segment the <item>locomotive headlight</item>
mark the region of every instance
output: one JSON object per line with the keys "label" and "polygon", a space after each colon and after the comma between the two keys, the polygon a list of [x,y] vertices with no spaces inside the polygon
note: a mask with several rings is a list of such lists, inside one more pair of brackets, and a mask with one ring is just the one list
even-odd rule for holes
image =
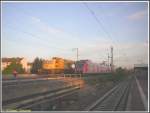
{"label": "locomotive headlight", "polygon": [[75,64],[73,64],[70,66],[74,69],[75,68]]}

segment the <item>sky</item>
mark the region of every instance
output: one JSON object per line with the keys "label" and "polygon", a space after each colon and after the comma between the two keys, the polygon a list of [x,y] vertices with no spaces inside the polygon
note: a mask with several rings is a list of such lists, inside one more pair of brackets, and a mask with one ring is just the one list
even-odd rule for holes
{"label": "sky", "polygon": [[20,2],[2,2],[2,57],[25,57],[29,62],[33,61],[35,57],[39,57],[45,59],[50,59],[55,56],[64,58],[69,59],[76,60],[76,51],[72,48],[78,48],[79,52],[79,60],[84,59],[89,59],[95,62],[100,62],[108,60],[108,53],[110,56],[110,47],[113,46],[114,58],[114,65],[117,67],[121,66],[127,68],[131,67],[135,64],[140,63],[148,63],[148,2],[85,2]]}

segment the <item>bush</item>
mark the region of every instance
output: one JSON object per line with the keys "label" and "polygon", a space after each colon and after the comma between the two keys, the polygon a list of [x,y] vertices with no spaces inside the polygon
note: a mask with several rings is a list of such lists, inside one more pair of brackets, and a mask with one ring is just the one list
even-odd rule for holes
{"label": "bush", "polygon": [[126,76],[127,78],[128,72],[127,70],[120,67],[118,68],[117,68],[113,74],[113,77],[114,81],[123,80]]}

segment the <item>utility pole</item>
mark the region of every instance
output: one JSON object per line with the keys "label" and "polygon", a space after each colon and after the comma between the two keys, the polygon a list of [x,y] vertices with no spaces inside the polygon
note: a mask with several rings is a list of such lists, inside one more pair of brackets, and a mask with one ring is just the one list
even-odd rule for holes
{"label": "utility pole", "polygon": [[73,48],[73,50],[76,50],[76,56],[78,62],[78,48]]}
{"label": "utility pole", "polygon": [[77,61],[76,59],[74,66],[73,67],[75,70],[75,74],[76,72],[76,64],[78,60],[78,48],[74,48],[71,50],[75,51],[76,49],[76,53]]}
{"label": "utility pole", "polygon": [[113,73],[113,65],[114,67],[113,60],[113,47],[111,45],[111,70]]}
{"label": "utility pole", "polygon": [[76,48],[77,50],[77,62],[78,60],[78,48]]}
{"label": "utility pole", "polygon": [[110,66],[109,63],[109,52],[108,55],[108,68]]}

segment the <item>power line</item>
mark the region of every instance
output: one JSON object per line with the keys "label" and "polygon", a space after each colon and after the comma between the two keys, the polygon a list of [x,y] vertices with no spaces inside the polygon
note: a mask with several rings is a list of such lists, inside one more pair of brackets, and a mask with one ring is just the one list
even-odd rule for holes
{"label": "power line", "polygon": [[[40,37],[33,34],[25,31],[20,31],[35,38],[36,36],[36,40],[38,37],[38,39],[42,39]],[[28,17],[33,18],[33,16],[29,13],[28,13],[24,10],[22,8],[21,13],[22,13]],[[66,53],[66,50],[68,51],[68,49],[56,48],[57,47],[53,47],[53,48],[61,50],[64,52],[65,51]],[[43,24],[44,24],[44,23],[43,22]],[[13,28],[13,30],[14,30],[14,29]],[[43,43],[43,40],[42,41]],[[52,46],[51,45],[51,47],[52,47]],[[71,50],[71,49],[70,48],[70,50]],[[78,59],[78,58],[77,57],[77,59]]]}
{"label": "power line", "polygon": [[[94,11],[89,7],[87,3],[83,3],[89,11],[99,25],[103,30],[107,36],[112,42],[113,44],[114,42],[111,36],[107,30],[106,30],[104,26],[96,15]],[[116,45],[115,43],[114,45]]]}
{"label": "power line", "polygon": [[[42,38],[38,36],[33,34],[33,33],[28,32],[24,31],[20,31],[23,32],[25,34],[32,36],[32,37],[37,39],[45,43],[46,44],[48,44],[48,42],[43,40],[44,39],[40,39]],[[102,24],[101,23],[101,21],[100,23],[94,12],[92,13],[94,14],[96,19],[98,23],[102,25],[100,26],[103,26],[103,28],[106,34],[110,37],[109,34],[109,32],[108,34],[104,27]],[[33,16],[29,14],[25,11],[23,9],[23,12],[22,10],[23,14],[28,16],[29,17],[33,17]],[[67,49],[57,48],[53,46],[49,46],[51,45],[48,46],[56,49],[61,50],[63,51]],[[14,28],[13,30],[15,30]],[[87,5],[87,7],[88,7],[88,6]],[[92,10],[91,9],[91,11],[92,11]],[[20,30],[20,29],[19,28],[19,30]],[[46,46],[46,45],[45,44],[45,46]]]}
{"label": "power line", "polygon": [[[25,34],[30,35],[30,36],[39,40],[41,41],[39,42],[44,42],[46,44],[47,43],[48,45],[48,41],[45,41],[41,38],[40,37],[29,32],[24,31],[20,29],[14,27],[15,25],[7,25],[9,24],[5,25],[6,26],[8,26],[8,28],[14,30],[19,31]],[[67,50],[65,49],[59,48],[52,46],[48,46],[50,47],[61,50]],[[33,16],[27,15],[23,10],[23,14],[28,16],[31,17]],[[22,22],[20,20],[19,22],[22,24]],[[30,26],[32,26],[31,23]],[[18,24],[18,19],[17,22]],[[51,40],[50,39],[50,41],[51,41]],[[13,27],[12,27],[12,26],[13,26]]]}
{"label": "power line", "polygon": [[[71,50],[72,49],[67,49],[57,48],[53,46],[47,45],[47,42],[46,44],[44,40],[45,45],[44,43],[44,45],[47,49],[47,47],[51,47],[51,48],[56,50],[56,49],[60,52],[55,55],[58,56],[56,55],[62,56],[61,53],[61,52],[64,53],[69,53],[69,55],[66,56],[69,56],[71,59],[72,55],[70,57],[70,55]],[[33,34],[19,29],[19,30],[14,29],[14,27],[9,26],[9,29],[14,30],[17,32],[20,32],[30,36],[36,39],[37,41],[38,39],[41,43],[43,40],[41,40],[41,38]],[[70,52],[68,51],[69,50],[70,50]],[[15,40],[14,42],[16,42]],[[42,47],[43,47],[43,46],[42,45]],[[67,54],[65,54],[65,55],[66,55]]]}
{"label": "power line", "polygon": [[79,52],[78,48],[73,48],[73,51],[76,51],[76,57],[77,57],[76,61],[78,61],[79,53]]}
{"label": "power line", "polygon": [[[84,3],[84,4],[94,18],[99,25],[107,35],[107,36],[111,41],[112,39],[112,42],[116,48],[118,48],[117,44],[114,42],[109,32],[107,31],[102,23],[96,15],[94,11],[89,7],[87,3]],[[101,20],[102,20],[102,19],[101,18]]]}
{"label": "power line", "polygon": [[[100,13],[104,15],[102,17],[100,14],[101,21],[105,20],[103,18],[105,15],[107,19],[108,18],[110,18],[106,15],[105,14],[105,13]],[[106,21],[108,22],[104,24],[106,24],[110,27],[111,26],[113,26],[111,22],[110,21]],[[117,33],[114,31],[115,32],[111,33],[113,35],[114,33],[115,37]],[[104,11],[101,5],[100,6],[100,7],[102,11],[103,12]],[[115,42],[118,42],[117,38],[116,40],[115,38]],[[117,34],[117,36],[118,36],[118,35]]]}
{"label": "power line", "polygon": [[16,30],[16,28],[9,25],[9,27],[7,28],[14,30],[18,32],[20,32],[30,36],[36,39],[37,41],[37,39],[41,42],[43,42],[47,45],[43,45],[45,46],[57,49],[58,50],[62,50],[60,51],[64,50],[63,51],[68,49],[59,48],[52,46],[46,44],[50,44],[48,42],[44,41],[42,41],[44,40],[40,38],[40,37],[29,32],[24,31],[20,29],[18,30],[19,29]]}
{"label": "power line", "polygon": [[[101,20],[104,20],[103,17],[106,16],[106,18],[109,18],[105,13],[100,13],[104,15],[102,17],[101,15]],[[111,22],[109,21],[108,20],[106,24],[110,26],[113,26]],[[103,5],[99,5],[99,7],[102,11],[103,12],[104,10],[103,6],[102,8]],[[115,34],[113,35],[118,36],[117,32],[114,31],[114,32],[110,34]],[[123,50],[125,49],[121,49],[122,51],[120,52],[124,52],[119,54],[125,54],[127,53]],[[119,40],[117,39],[114,40],[119,44]],[[119,48],[118,45],[117,46],[116,44],[117,48]]]}
{"label": "power line", "polygon": [[[31,18],[33,18],[33,16],[28,12],[30,11],[26,11],[23,9],[21,10],[23,14]],[[78,52],[78,47],[77,50],[77,61],[78,59],[78,55],[79,57]],[[72,35],[70,32],[69,35],[73,36],[75,35]]]}
{"label": "power line", "polygon": [[[22,9],[20,10],[22,14],[26,15],[27,17],[34,18],[34,16],[30,13],[31,12],[23,9]],[[77,37],[76,39],[73,33],[67,31],[67,33],[69,36],[70,38],[70,36],[73,37],[75,38],[72,38],[72,40],[79,40]],[[58,27],[54,27],[56,26],[51,24],[50,25],[55,28],[56,28]],[[44,25],[46,25],[43,21],[40,22]],[[15,9],[17,8],[15,7],[14,7]],[[39,19],[38,17],[37,19]],[[35,16],[35,18],[36,18],[36,17]],[[47,27],[48,27],[49,26],[47,26]],[[55,36],[55,35],[54,34],[54,36]]]}

